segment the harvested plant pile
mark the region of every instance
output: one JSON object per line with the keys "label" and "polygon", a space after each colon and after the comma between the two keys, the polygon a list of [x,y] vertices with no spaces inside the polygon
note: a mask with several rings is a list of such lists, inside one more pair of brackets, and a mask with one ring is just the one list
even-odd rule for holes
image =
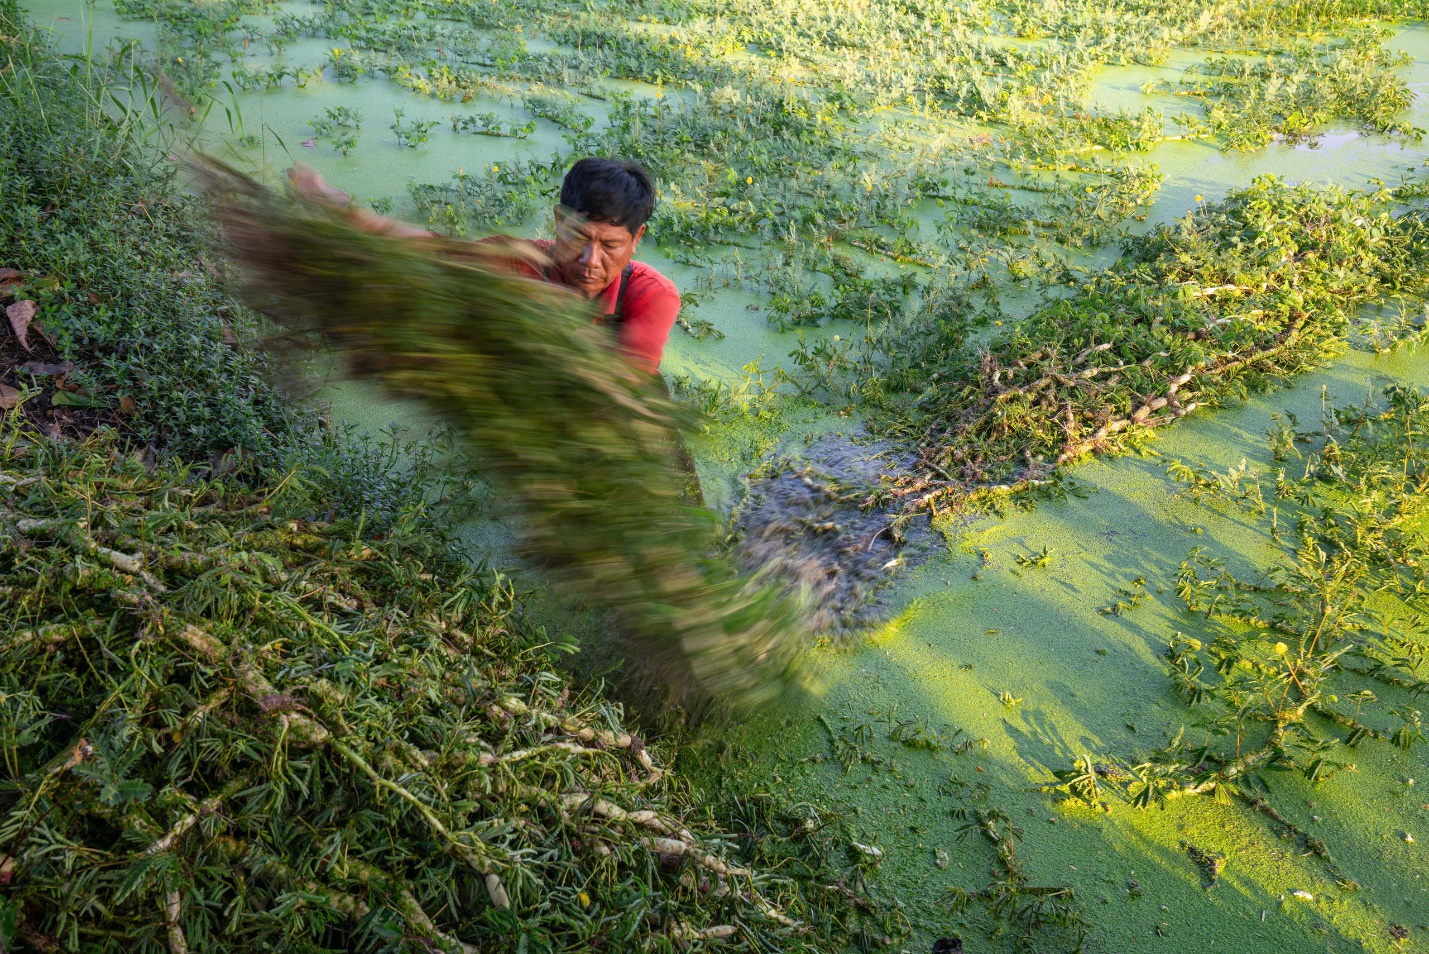
{"label": "harvested plant pile", "polygon": [[[261,490],[242,490],[175,467],[151,471],[101,435],[82,448],[26,443],[10,427],[0,448],[0,639],[0,947],[19,939],[35,951],[402,950],[456,952],[560,949],[667,950],[678,940],[737,937],[766,948],[804,945],[790,918],[819,916],[797,899],[790,882],[743,870],[729,856],[729,839],[713,829],[610,706],[576,694],[547,666],[544,634],[521,633],[510,586],[450,556],[425,517],[398,521],[384,537],[365,534],[359,521],[326,523],[280,516],[286,504],[309,500],[298,473]],[[804,871],[827,853],[826,831],[796,824]],[[781,839],[768,812],[758,820],[762,852]]]}
{"label": "harvested plant pile", "polygon": [[672,465],[677,408],[614,355],[606,332],[591,325],[583,304],[560,289],[510,274],[509,250],[499,251],[446,240],[400,241],[355,228],[341,211],[317,202],[279,197],[240,174],[209,164],[203,173],[232,250],[261,306],[287,324],[326,336],[355,374],[377,380],[390,395],[417,399],[448,420],[485,458],[483,469],[502,482],[522,507],[524,544],[568,585],[614,609],[643,666],[685,702],[754,701],[776,691],[801,643],[794,605],[779,595],[779,587],[758,585],[703,558],[713,541],[709,516],[682,503],[683,480]]}

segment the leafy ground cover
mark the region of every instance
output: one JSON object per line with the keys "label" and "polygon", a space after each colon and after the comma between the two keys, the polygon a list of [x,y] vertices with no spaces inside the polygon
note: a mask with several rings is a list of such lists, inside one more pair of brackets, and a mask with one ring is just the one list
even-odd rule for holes
{"label": "leafy ground cover", "polygon": [[0,232],[0,255],[13,331],[18,308],[29,312],[29,334],[8,339],[4,383],[15,392],[42,391],[46,405],[118,416],[140,439],[188,457],[216,457],[232,452],[280,454],[286,414],[261,376],[262,360],[253,350],[233,346],[252,334],[252,320],[220,287],[209,251],[209,233],[193,199],[172,187],[171,142],[143,123],[144,113],[114,107],[103,87],[74,80],[85,67],[55,58],[14,21],[13,8],[7,8],[5,31],[10,40],[0,49],[0,135],[8,145],[0,159],[0,190],[5,196],[4,228]]}

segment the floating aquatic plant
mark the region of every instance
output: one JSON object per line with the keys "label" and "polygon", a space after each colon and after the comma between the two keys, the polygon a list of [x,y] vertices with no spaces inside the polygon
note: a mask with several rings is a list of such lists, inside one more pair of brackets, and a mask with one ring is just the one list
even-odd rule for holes
{"label": "floating aquatic plant", "polygon": [[[1244,511],[1278,547],[1278,559],[1253,579],[1232,571],[1209,548],[1195,547],[1179,568],[1175,584],[1191,633],[1176,632],[1165,653],[1173,690],[1198,714],[1197,729],[1178,732],[1169,745],[1146,755],[1130,770],[1104,765],[1089,773],[1090,756],[1057,777],[1072,796],[1088,802],[1120,797],[1139,807],[1160,806],[1176,798],[1203,796],[1249,804],[1345,880],[1324,842],[1299,828],[1274,807],[1269,770],[1291,770],[1315,785],[1354,767],[1354,754],[1363,744],[1382,743],[1407,751],[1427,741],[1419,700],[1429,689],[1429,612],[1423,568],[1429,561],[1429,466],[1423,434],[1429,433],[1429,394],[1394,384],[1364,405],[1327,409],[1320,428],[1296,431],[1293,440],[1307,449],[1295,474],[1281,468],[1275,475],[1207,474],[1173,463],[1174,472],[1205,505]],[[1287,538],[1276,526],[1279,520],[1296,528]]]}
{"label": "floating aquatic plant", "polygon": [[[944,321],[936,309],[907,317],[904,332],[889,337],[904,354],[897,360],[931,371],[911,401],[891,396],[889,427],[905,431],[910,420],[927,422],[918,466],[924,473],[899,491],[924,506],[1013,482],[1025,487],[1052,476],[1058,466],[1089,453],[1114,448],[1254,384],[1308,368],[1342,346],[1359,306],[1425,290],[1429,232],[1419,211],[1395,211],[1393,189],[1360,192],[1288,185],[1268,176],[1208,207],[1132,242],[1123,261],[970,354],[965,343],[968,302],[963,302],[964,323]],[[881,367],[874,355],[865,365],[876,375]]]}

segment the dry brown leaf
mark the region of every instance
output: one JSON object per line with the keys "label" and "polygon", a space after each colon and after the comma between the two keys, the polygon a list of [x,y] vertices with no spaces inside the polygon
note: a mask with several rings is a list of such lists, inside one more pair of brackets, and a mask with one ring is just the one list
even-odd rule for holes
{"label": "dry brown leaf", "polygon": [[92,305],[98,305],[102,302],[100,298],[95,292],[89,292],[87,295],[88,302]]}
{"label": "dry brown leaf", "polygon": [[30,361],[19,365],[17,369],[19,372],[39,377],[47,377],[61,375],[65,375],[74,370],[74,366],[71,362],[51,363],[36,361]]}
{"label": "dry brown leaf", "polygon": [[131,416],[137,412],[137,404],[131,396],[124,395],[119,398],[119,407],[122,413],[126,415]]}
{"label": "dry brown leaf", "polygon": [[10,410],[20,405],[21,394],[17,389],[0,383],[0,409]]}
{"label": "dry brown leaf", "polygon": [[211,457],[210,462],[215,476],[223,476],[237,471],[252,455],[241,447],[236,447],[220,454],[215,452]]}
{"label": "dry brown leaf", "polygon": [[12,329],[20,343],[27,351],[31,350],[27,340],[28,331],[32,320],[36,312],[36,307],[34,302],[30,300],[23,300],[7,307],[6,314]]}
{"label": "dry brown leaf", "polygon": [[143,448],[134,452],[132,456],[137,461],[145,467],[146,471],[151,472],[156,468],[157,460],[156,448],[151,442]]}
{"label": "dry brown leaf", "polygon": [[57,348],[57,339],[46,329],[42,323],[38,321],[31,322],[29,330],[31,334],[37,334],[52,348]]}
{"label": "dry brown leaf", "polygon": [[23,274],[19,271],[15,269],[7,267],[0,267],[0,289],[12,284],[20,284],[23,280]]}

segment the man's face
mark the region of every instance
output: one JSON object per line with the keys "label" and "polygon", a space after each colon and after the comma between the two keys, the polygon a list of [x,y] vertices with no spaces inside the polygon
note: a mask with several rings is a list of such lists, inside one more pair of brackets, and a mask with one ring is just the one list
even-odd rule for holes
{"label": "man's face", "polygon": [[556,235],[552,255],[564,283],[587,299],[596,297],[617,278],[632,258],[645,229],[643,224],[633,233],[624,225],[588,221],[561,206],[555,208]]}

